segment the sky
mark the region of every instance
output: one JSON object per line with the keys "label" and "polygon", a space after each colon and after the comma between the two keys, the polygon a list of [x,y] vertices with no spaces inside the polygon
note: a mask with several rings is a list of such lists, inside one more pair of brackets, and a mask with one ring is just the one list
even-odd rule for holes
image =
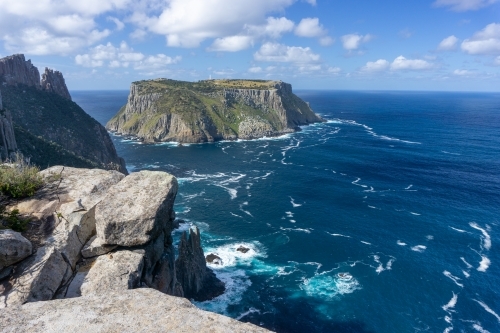
{"label": "sky", "polygon": [[281,80],[292,84],[295,89],[467,91],[500,91],[500,0],[351,0],[90,0],[0,0],[0,57],[23,52],[38,68],[48,67],[62,71],[70,90],[128,89],[131,82],[144,79],[163,78],[192,81],[224,78]]}

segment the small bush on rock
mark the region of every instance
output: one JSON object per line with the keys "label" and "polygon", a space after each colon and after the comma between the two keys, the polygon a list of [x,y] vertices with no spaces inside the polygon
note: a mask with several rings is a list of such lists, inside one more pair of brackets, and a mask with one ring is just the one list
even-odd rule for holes
{"label": "small bush on rock", "polygon": [[13,211],[9,212],[6,211],[5,206],[0,205],[0,229],[11,229],[17,232],[21,232],[26,231],[27,226],[29,221],[28,219],[24,219],[19,216],[19,210],[15,209]]}
{"label": "small bush on rock", "polygon": [[11,164],[4,164],[0,165],[0,191],[5,195],[14,198],[21,198],[33,196],[36,190],[40,188],[43,184],[43,178],[38,174],[39,168],[31,165],[22,158],[23,157],[18,156],[15,163]]}

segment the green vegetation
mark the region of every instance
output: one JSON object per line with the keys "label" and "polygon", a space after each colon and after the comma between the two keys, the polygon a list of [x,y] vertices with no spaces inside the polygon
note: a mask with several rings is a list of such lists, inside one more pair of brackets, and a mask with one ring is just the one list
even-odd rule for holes
{"label": "green vegetation", "polygon": [[15,208],[12,212],[7,212],[5,206],[0,205],[0,229],[11,229],[18,232],[22,232],[26,231],[29,221],[28,219],[24,219],[19,216],[19,210]]}
{"label": "green vegetation", "polygon": [[36,190],[40,188],[43,184],[43,179],[39,174],[39,168],[30,164],[25,162],[22,156],[18,155],[15,163],[0,165],[0,192],[9,197],[16,198],[21,198],[33,196]]}

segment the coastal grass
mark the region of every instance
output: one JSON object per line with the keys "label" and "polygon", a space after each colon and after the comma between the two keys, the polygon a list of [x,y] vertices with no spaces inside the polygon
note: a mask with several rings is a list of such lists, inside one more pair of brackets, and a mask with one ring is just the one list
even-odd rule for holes
{"label": "coastal grass", "polygon": [[11,164],[4,164],[0,165],[0,192],[5,195],[12,198],[22,198],[32,196],[44,183],[42,176],[39,173],[39,167],[28,164],[24,159],[18,155],[16,162]]}

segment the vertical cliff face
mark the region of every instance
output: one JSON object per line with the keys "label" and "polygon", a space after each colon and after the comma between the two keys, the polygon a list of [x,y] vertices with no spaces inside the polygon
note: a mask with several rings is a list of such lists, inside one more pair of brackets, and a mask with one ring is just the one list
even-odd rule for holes
{"label": "vertical cliff face", "polygon": [[72,100],[68,90],[63,76],[61,72],[57,71],[47,68],[45,68],[45,72],[42,74],[41,85],[41,89],[48,92],[55,93],[67,99]]}
{"label": "vertical cliff face", "polygon": [[136,136],[147,142],[169,141],[186,142],[210,142],[219,140],[252,139],[268,136],[275,136],[296,131],[300,125],[324,121],[312,111],[309,105],[293,94],[291,85],[280,81],[224,80],[214,80],[191,82],[158,79],[132,83],[127,104],[105,125],[109,130],[123,134]]}
{"label": "vertical cliff face", "polygon": [[0,144],[3,148],[4,153],[18,148],[27,157],[31,157],[32,162],[42,167],[58,164],[79,167],[113,169],[127,174],[124,161],[117,155],[114,145],[105,128],[72,101],[62,73],[46,68],[41,81],[38,69],[25,59],[24,55],[20,54],[0,59],[0,88],[4,112],[1,118],[2,126],[0,130]]}
{"label": "vertical cliff face", "polygon": [[35,87],[40,90],[40,75],[38,69],[32,65],[31,60],[26,61],[23,54],[16,54],[11,56],[0,59],[0,81],[7,83],[5,84],[14,85],[21,84]]}

